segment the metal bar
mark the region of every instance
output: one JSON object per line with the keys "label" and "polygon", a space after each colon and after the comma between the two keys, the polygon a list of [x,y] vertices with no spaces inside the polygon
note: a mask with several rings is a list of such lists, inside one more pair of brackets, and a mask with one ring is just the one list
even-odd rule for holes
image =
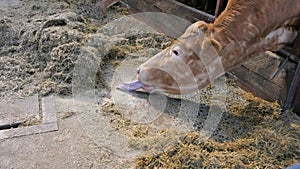
{"label": "metal bar", "polygon": [[[294,99],[296,95],[297,89],[300,84],[300,61],[298,61],[298,65],[294,75],[294,77],[290,86],[286,100],[283,106],[283,112],[285,112],[292,107]],[[298,34],[294,42],[293,49],[295,52],[300,46],[300,27],[298,30]]]}
{"label": "metal bar", "polygon": [[300,62],[299,62],[293,79],[290,87],[289,90],[286,101],[285,102],[283,108],[283,112],[285,112],[292,107],[292,105],[296,92],[297,88],[300,83]]}
{"label": "metal bar", "polygon": [[216,19],[220,14],[222,12],[222,8],[223,6],[224,0],[217,0],[217,2],[215,10],[215,14],[214,15]]}
{"label": "metal bar", "polygon": [[271,80],[273,80],[278,74],[285,66],[289,59],[289,55],[288,58],[287,56],[282,64],[281,62],[281,64],[278,68],[273,74],[270,79]]}
{"label": "metal bar", "polygon": [[293,53],[289,52],[288,51],[284,49],[281,49],[275,52],[276,53],[280,56],[284,58],[287,58],[288,57],[290,61],[297,64],[299,60],[299,58],[293,54],[294,52]]}
{"label": "metal bar", "polygon": [[204,0],[204,4],[205,4],[204,8],[204,12],[207,12],[208,8],[208,0]]}
{"label": "metal bar", "polygon": [[23,123],[19,122],[15,122],[15,123],[8,124],[0,125],[0,130],[4,130],[13,128],[17,128]]}

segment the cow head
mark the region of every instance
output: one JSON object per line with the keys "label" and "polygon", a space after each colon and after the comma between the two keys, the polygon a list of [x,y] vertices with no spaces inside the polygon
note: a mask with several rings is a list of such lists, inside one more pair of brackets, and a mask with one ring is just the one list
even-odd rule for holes
{"label": "cow head", "polygon": [[143,85],[143,89],[149,92],[156,90],[172,94],[186,94],[203,88],[210,83],[211,80],[224,72],[220,63],[220,58],[218,53],[221,49],[220,44],[215,39],[207,36],[208,24],[202,21],[198,21],[187,28],[184,34],[179,37],[172,45],[154,56],[138,68],[137,73],[137,78]]}

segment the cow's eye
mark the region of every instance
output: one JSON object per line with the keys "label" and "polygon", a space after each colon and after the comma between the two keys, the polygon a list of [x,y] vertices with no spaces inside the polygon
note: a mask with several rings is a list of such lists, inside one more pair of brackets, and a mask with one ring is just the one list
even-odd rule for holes
{"label": "cow's eye", "polygon": [[172,55],[178,56],[182,54],[182,53],[181,49],[177,46],[175,46],[172,50]]}
{"label": "cow's eye", "polygon": [[173,49],[173,55],[174,53],[177,57],[179,55],[179,51]]}

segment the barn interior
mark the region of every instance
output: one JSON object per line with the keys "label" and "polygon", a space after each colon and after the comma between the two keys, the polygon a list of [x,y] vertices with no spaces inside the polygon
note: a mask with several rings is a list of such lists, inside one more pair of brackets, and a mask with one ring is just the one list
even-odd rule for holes
{"label": "barn interior", "polygon": [[0,2],[0,86],[0,168],[179,168],[284,168],[300,162],[300,129],[299,104],[300,98],[299,37],[291,44],[276,52],[266,52],[246,62],[240,67],[219,78],[204,89],[187,96],[179,96],[160,94],[148,94],[141,91],[128,93],[116,89],[117,85],[123,81],[134,80],[136,67],[171,44],[182,33],[171,28],[163,17],[170,15],[180,17],[187,25],[198,20],[212,22],[226,7],[227,0],[202,0],[198,1],[174,0],[66,0],[62,1],[4,0]]}

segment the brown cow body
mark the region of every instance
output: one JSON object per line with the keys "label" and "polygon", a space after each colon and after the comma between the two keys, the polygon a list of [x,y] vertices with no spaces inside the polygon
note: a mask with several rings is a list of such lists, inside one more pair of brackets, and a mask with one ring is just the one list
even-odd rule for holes
{"label": "brown cow body", "polygon": [[[228,4],[224,12],[218,17],[214,23],[209,25],[208,34],[212,32],[212,36],[218,41],[222,48],[231,43],[237,45],[236,47],[231,49],[230,53],[223,57],[225,70],[230,70],[239,65],[255,54],[268,50],[275,51],[281,48],[283,44],[288,43],[293,41],[296,35],[295,28],[299,26],[300,12],[300,1],[298,0],[293,1],[285,0],[253,0],[249,1],[237,0],[228,1]],[[235,65],[227,64],[228,62],[235,63]],[[237,55],[241,57],[234,57]]]}
{"label": "brown cow body", "polygon": [[257,54],[269,50],[278,50],[283,44],[290,43],[294,40],[297,34],[295,28],[299,25],[300,17],[300,0],[253,0],[249,1],[241,0],[229,0],[227,7],[214,23],[208,24],[202,21],[197,22],[188,27],[184,34],[172,45],[156,55],[139,67],[137,78],[142,85],[144,90],[150,92],[154,90],[159,90],[165,93],[178,94],[186,94],[203,88],[211,82],[215,78],[226,72],[231,70]]}

